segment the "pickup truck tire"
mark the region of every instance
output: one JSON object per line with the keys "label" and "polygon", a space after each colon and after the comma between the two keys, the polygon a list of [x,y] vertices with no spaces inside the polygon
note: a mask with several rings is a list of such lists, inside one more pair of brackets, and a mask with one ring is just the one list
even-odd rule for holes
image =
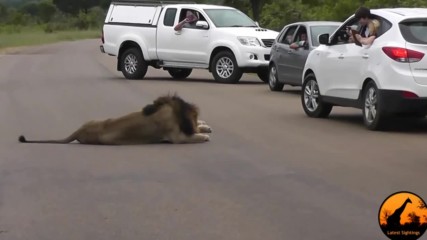
{"label": "pickup truck tire", "polygon": [[269,74],[269,69],[267,68],[268,69],[263,69],[258,71],[257,73],[258,77],[264,82],[267,83],[269,82],[269,78],[270,72]]}
{"label": "pickup truck tire", "polygon": [[122,53],[120,58],[121,70],[126,79],[143,79],[147,72],[148,66],[148,64],[146,63],[140,50],[136,48],[129,48]]}
{"label": "pickup truck tire", "polygon": [[221,51],[214,56],[211,65],[211,71],[216,81],[222,83],[237,83],[241,78],[244,72],[238,67],[236,59],[233,53],[229,51]]}
{"label": "pickup truck tire", "polygon": [[169,74],[175,79],[184,79],[188,77],[192,72],[192,69],[180,68],[174,68],[172,69],[168,69]]}

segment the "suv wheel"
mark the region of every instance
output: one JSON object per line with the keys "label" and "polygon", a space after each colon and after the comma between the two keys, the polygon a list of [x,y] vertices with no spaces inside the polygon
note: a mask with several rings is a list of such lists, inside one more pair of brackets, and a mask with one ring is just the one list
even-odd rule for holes
{"label": "suv wheel", "polygon": [[382,109],[382,103],[380,97],[378,93],[378,89],[375,83],[371,81],[366,86],[363,91],[363,118],[365,126],[370,130],[378,130],[383,129],[386,119],[385,113]]}
{"label": "suv wheel", "polygon": [[284,86],[284,84],[279,82],[278,77],[277,69],[275,65],[273,64],[272,64],[269,69],[269,82],[268,80],[269,86],[271,91],[282,91]]}
{"label": "suv wheel", "polygon": [[322,101],[319,89],[318,84],[314,75],[309,73],[305,78],[302,87],[303,92],[301,96],[302,105],[305,112],[309,117],[322,118],[328,117],[331,111],[333,106],[329,104]]}
{"label": "suv wheel", "polygon": [[257,72],[258,77],[264,82],[267,83],[269,82],[269,70],[268,68],[266,69],[262,69]]}
{"label": "suv wheel", "polygon": [[175,79],[184,79],[188,77],[192,72],[192,69],[180,68],[174,68],[172,69],[168,69],[169,74]]}
{"label": "suv wheel", "polygon": [[143,79],[147,71],[148,67],[147,63],[146,63],[140,50],[136,48],[132,48],[125,50],[121,55],[120,62],[121,66],[121,70],[124,76],[128,79]]}
{"label": "suv wheel", "polygon": [[211,67],[211,70],[216,81],[220,82],[221,83],[236,83],[239,81],[243,74],[242,70],[238,67],[234,54],[228,51],[222,51],[218,53],[217,53],[213,59]]}

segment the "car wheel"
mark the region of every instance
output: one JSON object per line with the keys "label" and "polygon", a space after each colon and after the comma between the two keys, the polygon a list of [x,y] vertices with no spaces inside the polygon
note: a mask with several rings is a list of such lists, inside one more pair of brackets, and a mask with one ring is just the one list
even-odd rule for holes
{"label": "car wheel", "polygon": [[258,76],[263,82],[268,83],[269,81],[269,69],[267,68],[268,69],[263,69],[258,71],[257,74]]}
{"label": "car wheel", "polygon": [[269,82],[268,80],[270,90],[273,91],[282,91],[284,86],[284,84],[279,82],[278,77],[277,69],[275,65],[274,64],[270,66],[269,71]]}
{"label": "car wheel", "polygon": [[331,104],[323,102],[321,99],[321,97],[318,84],[314,75],[309,73],[305,79],[302,88],[303,92],[301,96],[302,105],[305,112],[309,117],[322,118],[328,117],[331,111],[333,106]]}
{"label": "car wheel", "polygon": [[386,121],[386,117],[384,112],[382,108],[382,104],[381,99],[378,93],[378,89],[375,83],[371,81],[366,86],[363,91],[363,118],[365,126],[370,130],[380,130],[384,129]]}
{"label": "car wheel", "polygon": [[192,72],[192,69],[180,68],[174,68],[172,69],[168,69],[169,74],[175,79],[184,79],[188,77]]}
{"label": "car wheel", "polygon": [[216,81],[222,83],[237,83],[241,78],[243,74],[242,70],[238,67],[234,54],[228,51],[222,51],[215,55],[212,62],[211,70]]}
{"label": "car wheel", "polygon": [[125,50],[121,56],[121,60],[120,58],[121,66],[121,70],[124,76],[128,79],[143,79],[146,73],[147,73],[148,65],[145,61],[142,54],[140,50],[136,48],[132,48]]}

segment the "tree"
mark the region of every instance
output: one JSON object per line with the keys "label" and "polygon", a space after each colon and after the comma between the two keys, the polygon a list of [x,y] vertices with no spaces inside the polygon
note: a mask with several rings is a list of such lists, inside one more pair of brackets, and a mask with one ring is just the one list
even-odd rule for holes
{"label": "tree", "polygon": [[408,214],[409,219],[411,223],[411,224],[420,225],[420,216],[416,215],[416,213],[414,212],[412,212]]}
{"label": "tree", "polygon": [[390,210],[386,209],[385,208],[382,212],[381,218],[383,221],[387,221],[388,217],[392,214]]}
{"label": "tree", "polygon": [[44,2],[40,2],[38,7],[39,9],[39,15],[40,19],[44,22],[50,22],[53,18],[55,14],[57,11],[57,9],[54,4],[49,1],[42,1]]}
{"label": "tree", "polygon": [[65,13],[76,15],[80,13],[80,11],[82,11],[86,14],[87,14],[89,9],[95,6],[99,6],[101,2],[99,1],[101,0],[53,0],[53,4],[60,10]]}

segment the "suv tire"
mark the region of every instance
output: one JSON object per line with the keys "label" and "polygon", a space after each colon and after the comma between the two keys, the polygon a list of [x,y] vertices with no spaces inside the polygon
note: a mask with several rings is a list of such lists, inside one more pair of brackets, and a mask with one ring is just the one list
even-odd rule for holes
{"label": "suv tire", "polygon": [[269,68],[269,82],[268,80],[269,87],[271,91],[282,91],[284,86],[284,84],[279,82],[277,70],[277,68],[275,64],[271,64]]}
{"label": "suv tire", "polygon": [[148,65],[144,59],[141,51],[137,48],[129,48],[122,53],[120,57],[121,70],[126,79],[143,79],[147,73]]}
{"label": "suv tire", "polygon": [[214,56],[211,66],[211,71],[216,81],[222,83],[237,83],[241,78],[243,74],[242,70],[238,67],[237,62],[233,53],[229,51],[221,51]]}
{"label": "suv tire", "polygon": [[324,118],[328,117],[332,109],[333,105],[323,102],[320,93],[319,89],[318,84],[314,75],[315,74],[309,73],[305,78],[302,87],[301,101],[303,108],[305,112],[309,117],[320,118]]}
{"label": "suv tire", "polygon": [[192,69],[182,68],[171,68],[173,69],[168,69],[169,74],[171,75],[173,79],[184,79],[188,77],[192,72]]}
{"label": "suv tire", "polygon": [[380,96],[378,93],[378,89],[375,83],[372,81],[367,84],[363,90],[362,107],[364,125],[370,130],[384,130],[387,118],[387,117],[383,109],[383,104]]}

